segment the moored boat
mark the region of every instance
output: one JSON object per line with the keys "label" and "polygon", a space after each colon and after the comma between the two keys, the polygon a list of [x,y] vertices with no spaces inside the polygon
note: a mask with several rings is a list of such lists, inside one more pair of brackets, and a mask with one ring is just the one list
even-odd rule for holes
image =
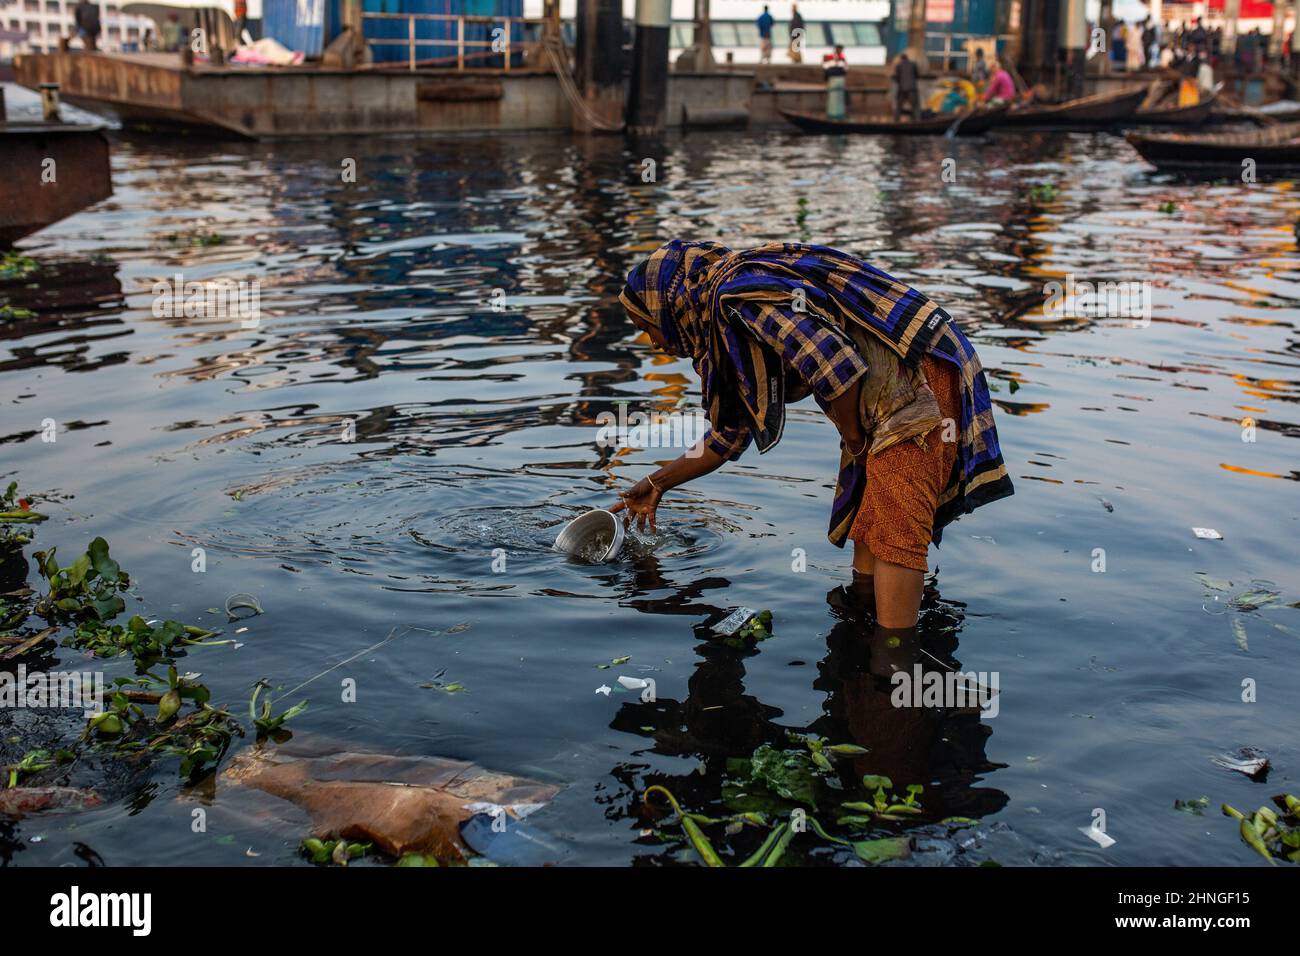
{"label": "moored boat", "polygon": [[1198,126],[1208,120],[1213,110],[1218,95],[1216,91],[1201,99],[1199,103],[1181,107],[1151,108],[1140,109],[1134,114],[1132,122],[1143,125]]}
{"label": "moored boat", "polygon": [[919,120],[903,119],[897,120],[885,115],[852,117],[845,119],[830,119],[824,115],[783,109],[779,111],[784,118],[804,132],[817,134],[840,133],[892,133],[908,135],[941,135],[956,126],[955,133],[962,135],[976,135],[997,124],[1007,111],[1007,106],[985,109],[970,109],[959,112],[941,114]]}
{"label": "moored boat", "polygon": [[1300,121],[1247,131],[1211,134],[1130,132],[1126,138],[1146,161],[1162,170],[1219,175],[1240,176],[1245,168],[1251,168],[1258,174],[1300,173]]}
{"label": "moored boat", "polygon": [[1031,127],[1036,128],[1092,128],[1109,126],[1129,120],[1137,111],[1147,94],[1147,88],[1143,86],[1111,93],[1096,94],[1057,104],[1032,104],[1009,110],[996,124],[997,128]]}

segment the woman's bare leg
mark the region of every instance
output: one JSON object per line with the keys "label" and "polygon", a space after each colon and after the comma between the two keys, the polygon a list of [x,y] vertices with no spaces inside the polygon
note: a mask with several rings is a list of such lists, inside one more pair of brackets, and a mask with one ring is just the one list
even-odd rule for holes
{"label": "woman's bare leg", "polygon": [[875,611],[874,576],[875,566],[875,558],[865,542],[854,540],[853,547],[852,580],[849,590],[860,608],[874,617]]}
{"label": "woman's bare leg", "polygon": [[875,570],[875,557],[870,551],[866,543],[861,541],[853,541],[853,569],[856,577],[869,577],[873,575]]}
{"label": "woman's bare leg", "polygon": [[[888,562],[882,559],[873,557],[874,567],[873,579],[877,622],[881,628],[895,629],[916,627],[924,584],[924,572]],[[857,566],[857,545],[855,541],[855,570]]]}

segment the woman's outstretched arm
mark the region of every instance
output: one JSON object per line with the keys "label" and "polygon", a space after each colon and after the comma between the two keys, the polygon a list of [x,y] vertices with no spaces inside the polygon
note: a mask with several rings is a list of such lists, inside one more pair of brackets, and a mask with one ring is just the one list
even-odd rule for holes
{"label": "woman's outstretched arm", "polygon": [[620,500],[608,510],[615,513],[625,510],[625,525],[635,520],[639,529],[645,531],[648,524],[651,531],[656,530],[656,510],[663,493],[670,489],[717,470],[727,459],[713,450],[706,436],[676,459],[640,481],[620,496]]}

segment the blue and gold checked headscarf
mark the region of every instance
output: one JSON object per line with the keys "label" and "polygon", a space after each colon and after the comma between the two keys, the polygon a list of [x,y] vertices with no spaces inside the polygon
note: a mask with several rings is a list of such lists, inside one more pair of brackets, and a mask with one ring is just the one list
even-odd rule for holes
{"label": "blue and gold checked headscarf", "polygon": [[798,300],[802,309],[843,330],[860,324],[896,351],[902,360],[914,366],[949,320],[948,314],[917,290],[850,255],[828,247],[776,242],[745,251],[733,251],[717,243],[673,240],[632,270],[620,299],[635,322],[658,328],[674,353],[692,359],[701,377],[706,413],[715,428],[736,421],[747,421],[761,453],[780,438],[784,421],[784,371],[778,358],[744,330],[738,311],[741,305],[768,303],[788,307]]}

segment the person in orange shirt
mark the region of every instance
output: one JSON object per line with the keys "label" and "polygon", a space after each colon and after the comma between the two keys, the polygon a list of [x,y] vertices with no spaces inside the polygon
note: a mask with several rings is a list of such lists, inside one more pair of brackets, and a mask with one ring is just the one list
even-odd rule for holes
{"label": "person in orange shirt", "polygon": [[235,43],[236,47],[243,45],[243,41],[242,36],[244,32],[247,16],[247,4],[246,0],[234,0],[234,8],[235,18],[234,25]]}

